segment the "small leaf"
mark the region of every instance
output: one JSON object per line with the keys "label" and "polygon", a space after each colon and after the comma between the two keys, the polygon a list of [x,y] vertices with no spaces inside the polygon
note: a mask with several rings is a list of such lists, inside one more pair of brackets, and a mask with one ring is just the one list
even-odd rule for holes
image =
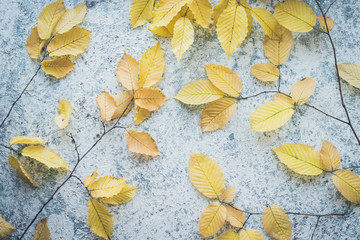
{"label": "small leaf", "polygon": [[323,15],[318,15],[317,18],[321,27],[325,32],[330,31],[331,31],[334,26],[334,21],[330,18],[326,16],[325,15],[326,23],[325,22]]}
{"label": "small leaf", "polygon": [[208,28],[210,24],[212,15],[212,6],[209,0],[192,0],[191,4],[189,6],[190,9],[194,15],[195,18],[197,22],[198,23],[204,28]]}
{"label": "small leaf", "polygon": [[243,240],[264,240],[264,238],[261,234],[261,233],[254,229],[241,229],[240,233],[239,236],[240,234],[240,239]]}
{"label": "small leaf", "polygon": [[124,53],[117,66],[116,73],[118,80],[122,85],[125,88],[130,91],[139,89],[139,80],[138,78],[139,64],[131,55]]}
{"label": "small leaf", "polygon": [[6,221],[0,216],[0,238],[5,238],[11,235],[11,234],[17,229],[13,227],[10,223]]}
{"label": "small leaf", "polygon": [[302,105],[306,103],[314,91],[316,86],[316,80],[313,78],[305,78],[303,79],[298,81],[292,86],[291,91],[291,96],[296,103],[300,105]]}
{"label": "small leaf", "polygon": [[270,205],[272,206],[266,208],[263,213],[262,218],[264,228],[267,233],[272,237],[276,239],[280,239],[285,240],[287,239],[290,240],[292,232],[291,225],[287,215],[283,209],[276,205]]}
{"label": "small leaf", "polygon": [[33,146],[28,146],[23,149],[21,154],[24,156],[29,157],[38,161],[46,165],[47,167],[52,168],[63,168],[67,170],[69,170],[67,165],[63,158],[57,153],[54,151],[45,147],[37,145],[31,145]]}
{"label": "small leaf", "polygon": [[71,9],[66,11],[62,16],[58,22],[55,29],[55,32],[60,34],[64,33],[68,31],[75,26],[81,23],[85,17],[85,16],[87,12],[86,2],[83,3],[78,5]]}
{"label": "small leaf", "polygon": [[[154,24],[150,24],[148,27],[148,30],[157,35],[164,37],[171,37],[173,34],[173,28],[170,28],[166,26],[162,26],[158,27],[153,25]],[[171,22],[170,24],[172,25]]]}
{"label": "small leaf", "polygon": [[134,100],[134,95],[130,93],[117,93],[113,98],[115,102],[116,106],[116,109],[111,118],[112,119],[113,119],[125,116],[131,111]]}
{"label": "small leaf", "polygon": [[237,228],[241,228],[242,227],[246,220],[244,213],[239,209],[236,209],[230,206],[225,206],[226,208],[227,213],[226,217],[226,221],[230,223],[233,226]]}
{"label": "small leaf", "polygon": [[278,80],[279,78],[280,72],[279,70],[274,64],[270,63],[260,63],[251,67],[250,69],[252,73],[255,77],[261,81],[268,82],[274,82]]}
{"label": "small leaf", "polygon": [[10,139],[10,145],[19,144],[27,144],[31,145],[36,144],[40,144],[42,145],[46,143],[47,141],[39,137],[23,136],[16,136]]}
{"label": "small leaf", "polygon": [[23,167],[18,159],[14,156],[9,156],[8,160],[9,164],[17,173],[17,174],[20,178],[20,179],[26,183],[28,183],[33,186],[36,187],[38,187],[36,183],[33,180],[29,174]]}
{"label": "small leaf", "polygon": [[174,34],[171,42],[172,44],[173,51],[176,57],[178,62],[179,62],[184,52],[187,51],[192,44],[194,40],[194,30],[193,26],[191,22],[188,18],[184,17],[180,17],[176,22],[174,26]]}
{"label": "small leaf", "polygon": [[271,131],[279,128],[289,121],[292,116],[294,112],[293,105],[285,101],[281,101],[275,100],[277,101],[271,101],[264,104],[259,107],[252,115],[250,119],[251,124],[250,128],[256,131],[261,132]]}
{"label": "small leaf", "polygon": [[98,175],[97,171],[94,171],[92,174],[92,175],[86,177],[83,182],[85,186],[86,187],[87,187],[94,182],[97,177],[98,179],[99,173]]}
{"label": "small leaf", "polygon": [[132,27],[132,28],[136,28],[145,24],[151,19],[153,7],[154,5],[154,0],[134,0],[131,5],[130,10],[130,20]]}
{"label": "small leaf", "polygon": [[90,190],[91,194],[94,198],[101,198],[105,197],[108,198],[112,197],[120,192],[125,185],[125,183],[126,179],[120,178],[119,179],[112,176],[104,176],[95,181],[90,184],[89,183],[88,189]]}
{"label": "small leaf", "polygon": [[275,18],[267,9],[260,7],[256,7],[251,9],[251,13],[255,20],[259,22],[263,29],[265,34],[270,38],[280,40],[281,38],[280,26],[278,22]]}
{"label": "small leaf", "polygon": [[152,88],[141,88],[135,92],[134,99],[135,97],[135,104],[140,107],[146,109],[150,111],[154,111],[158,109],[166,102],[167,98],[160,90]]}
{"label": "small leaf", "polygon": [[341,157],[339,152],[333,144],[325,140],[324,139],[323,144],[320,152],[320,156],[322,164],[325,170],[330,171],[332,171],[336,169],[340,166],[341,161]]}
{"label": "small leaf", "polygon": [[74,63],[67,57],[59,57],[61,58],[57,58],[49,60],[45,60],[41,62],[42,68],[46,74],[48,74],[53,76],[58,79],[62,78],[64,77],[74,69],[75,63]]}
{"label": "small leaf", "polygon": [[140,83],[139,83],[141,87],[150,87],[160,82],[165,68],[165,56],[163,51],[159,43],[156,44],[156,45],[150,48],[141,56],[140,65]]}
{"label": "small leaf", "polygon": [[223,192],[221,196],[221,200],[226,203],[229,203],[233,201],[236,195],[236,188],[234,186],[230,186],[226,188],[224,192]]}
{"label": "small leaf", "polygon": [[143,132],[139,132],[132,130],[131,130],[126,133],[125,137],[127,142],[128,148],[129,151],[137,153],[142,154],[148,155],[153,157],[161,155],[160,154],[157,145],[155,141],[151,136],[149,133]]}
{"label": "small leaf", "polygon": [[191,0],[159,0],[155,5],[152,18],[152,24],[154,24],[154,26],[166,26],[176,15],[181,9],[186,4],[191,2]]}
{"label": "small leaf", "polygon": [[117,109],[117,106],[115,101],[113,97],[111,97],[109,93],[105,91],[103,92],[97,96],[96,101],[100,110],[101,117],[103,121],[107,121],[111,120],[115,113]]}
{"label": "small leaf", "polygon": [[136,187],[129,184],[125,184],[125,185],[120,192],[116,195],[112,197],[108,198],[100,198],[101,201],[105,203],[110,204],[117,205],[126,203],[132,200],[135,196],[139,187]]}
{"label": "small leaf", "polygon": [[216,240],[240,240],[240,238],[238,234],[234,232],[227,232],[223,234],[216,238]]}
{"label": "small leaf", "polygon": [[355,203],[360,203],[360,178],[355,174],[351,171],[346,169],[339,169],[333,177],[333,181],[336,187],[341,194],[349,201]]}
{"label": "small leaf", "polygon": [[273,97],[275,101],[284,101],[292,105],[294,105],[295,102],[294,101],[290,96],[285,95],[281,93],[278,93],[273,96]]}
{"label": "small leaf", "polygon": [[205,196],[209,198],[217,198],[223,191],[225,187],[225,181],[224,176],[219,165],[212,159],[206,155],[200,154],[191,153],[191,155],[188,168],[188,172],[190,180],[194,187],[201,193]]}
{"label": "small leaf", "polygon": [[113,225],[113,217],[109,212],[104,205],[100,204],[96,199],[92,199],[88,201],[88,223],[89,227],[96,235],[101,237],[105,239],[110,239],[111,235],[112,235]]}
{"label": "small leaf", "polygon": [[47,221],[48,221],[48,217],[44,217],[46,218],[41,219],[38,223],[36,227],[36,228],[33,240],[49,240],[50,238],[50,232],[48,228]]}
{"label": "small leaf", "polygon": [[291,31],[296,32],[307,32],[312,30],[316,23],[316,16],[314,12],[311,7],[304,2],[299,0],[287,0],[276,4],[274,13],[275,17],[280,24]]}
{"label": "small leaf", "polygon": [[224,225],[226,216],[226,208],[223,206],[218,202],[212,202],[202,213],[199,223],[199,230],[202,238],[210,237],[211,236],[218,232],[220,228]]}
{"label": "small leaf", "polygon": [[134,124],[138,125],[139,124],[143,122],[143,121],[149,117],[151,112],[149,110],[142,108],[138,106],[135,106],[134,117]]}
{"label": "small leaf", "polygon": [[59,115],[55,117],[55,121],[58,127],[62,129],[66,128],[69,123],[69,120],[73,110],[72,104],[68,101],[64,99],[60,99],[59,102],[57,110]]}
{"label": "small leaf", "polygon": [[323,170],[323,166],[320,157],[320,153],[311,147],[305,144],[289,143],[290,144],[285,144],[273,150],[276,154],[281,162],[285,164],[289,168],[295,172],[299,174],[308,175],[317,175],[321,174]]}
{"label": "small leaf", "polygon": [[32,28],[31,32],[27,39],[26,44],[27,51],[30,57],[34,59],[39,59],[41,54],[41,51],[46,41],[41,39],[40,38],[38,34],[37,27],[33,27],[35,28]]}
{"label": "small leaf", "polygon": [[41,13],[40,13],[37,24],[38,33],[40,38],[45,40],[49,39],[52,34],[53,31],[60,18],[62,17],[66,10],[63,0],[58,0],[55,2],[51,3],[45,7]]}
{"label": "small leaf", "polygon": [[200,125],[203,132],[210,132],[218,130],[224,128],[226,124],[230,119],[236,109],[236,100],[231,98],[221,98],[207,105],[205,109],[203,111],[201,117],[201,121]]}
{"label": "small leaf", "polygon": [[339,74],[341,78],[347,81],[348,83],[357,88],[360,88],[360,66],[356,64],[347,63],[343,63],[338,65]]}

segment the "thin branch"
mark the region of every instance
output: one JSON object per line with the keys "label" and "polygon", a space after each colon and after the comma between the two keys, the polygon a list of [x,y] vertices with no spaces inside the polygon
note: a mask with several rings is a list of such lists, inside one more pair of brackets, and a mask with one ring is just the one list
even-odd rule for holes
{"label": "thin branch", "polygon": [[343,120],[333,116],[323,111],[316,107],[306,103],[304,105],[308,106],[308,107],[312,108],[317,111],[329,117],[341,122],[346,124],[349,125],[349,123]]}
{"label": "thin branch", "polygon": [[314,228],[311,238],[311,240],[314,238],[315,232],[318,226],[321,216],[318,216],[317,221]]}
{"label": "thin branch", "polygon": [[329,6],[325,12],[324,14],[326,15],[332,6],[337,0],[334,0]]}
{"label": "thin branch", "polygon": [[256,97],[263,94],[272,93],[280,93],[276,90],[268,90],[270,91],[265,91],[258,93],[254,95],[243,97],[238,98],[238,100],[245,100]]}

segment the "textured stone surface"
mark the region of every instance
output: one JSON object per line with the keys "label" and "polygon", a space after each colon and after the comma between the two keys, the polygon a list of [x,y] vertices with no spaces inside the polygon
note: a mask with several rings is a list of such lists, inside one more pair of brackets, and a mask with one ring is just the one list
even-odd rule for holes
{"label": "textured stone surface", "polygon": [[[238,193],[234,203],[241,208],[258,212],[263,210],[267,204],[277,204],[287,211],[311,213],[343,212],[348,203],[337,191],[331,180],[331,174],[321,175],[317,177],[302,177],[291,172],[276,158],[271,149],[290,142],[303,143],[320,150],[323,138],[331,141],[339,150],[342,157],[342,168],[359,164],[359,149],[349,127],[304,106],[299,109],[290,122],[278,130],[264,134],[249,130],[249,119],[252,112],[260,105],[271,99],[271,95],[263,95],[253,99],[239,102],[236,112],[223,130],[214,133],[202,134],[199,125],[201,107],[189,107],[171,99],[165,105],[142,124],[131,129],[150,132],[157,142],[162,155],[153,159],[144,158],[127,151],[123,129],[117,129],[104,138],[79,166],[76,174],[83,178],[96,169],[102,175],[125,176],[130,184],[142,186],[133,202],[109,208],[114,217],[114,239],[199,239],[198,222],[202,210],[210,203],[194,189],[188,178],[187,169],[190,151],[207,154],[219,163],[226,178],[226,184],[236,186]],[[257,23],[243,46],[228,61],[215,36],[197,27],[195,43],[178,64],[172,51],[170,39],[160,38],[148,31],[146,27],[131,30],[128,14],[131,0],[90,0],[84,26],[92,31],[90,44],[86,53],[78,59],[74,71],[64,79],[56,81],[49,78],[41,71],[26,93],[16,106],[4,128],[0,130],[1,143],[7,143],[13,135],[34,135],[48,139],[50,148],[59,151],[71,169],[75,163],[75,152],[68,137],[58,129],[54,121],[58,99],[63,98],[72,102],[75,110],[67,131],[75,135],[82,155],[93,143],[102,129],[99,112],[94,98],[105,89],[113,94],[124,90],[117,81],[115,73],[116,66],[124,51],[139,59],[142,53],[159,40],[165,52],[167,64],[165,74],[159,88],[170,98],[176,95],[181,86],[194,80],[206,78],[204,64],[213,63],[222,64],[235,70],[243,82],[243,97],[265,90],[276,89],[276,85],[262,84],[252,77],[250,67],[256,63],[267,62],[262,49],[263,31]],[[0,5],[1,63],[0,67],[1,85],[0,119],[2,120],[9,107],[39,65],[29,58],[25,48],[25,41],[41,10],[51,0],[12,0]],[[305,77],[314,77],[317,81],[317,88],[308,102],[344,120],[345,115],[341,105],[334,73],[332,52],[326,35],[313,31],[308,33],[294,34],[294,44],[290,57],[281,68],[282,91],[288,92],[294,82]],[[67,173],[57,173],[27,160],[25,166],[42,187],[33,189],[19,179],[7,163],[8,150],[0,147],[0,214],[19,230],[12,235],[13,239],[21,233],[45,201],[65,177]],[[49,216],[49,226],[53,239],[95,239],[94,235],[87,227],[87,194],[75,180],[70,180],[60,191],[39,217]],[[338,1],[330,11],[328,15],[336,21],[332,31],[340,62],[350,62],[359,64],[360,47],[360,3],[356,0]],[[360,209],[353,204],[345,217],[322,217],[314,239],[357,239],[360,235],[359,223]],[[290,215],[294,239],[310,239],[317,218]],[[343,92],[356,130],[360,133],[359,91],[343,82]],[[261,216],[252,216],[245,227],[258,229],[268,238],[261,226]],[[276,1],[250,1],[251,6],[263,6],[271,10]],[[120,122],[124,126],[131,124],[132,118],[132,113]],[[72,7],[81,1],[64,0],[67,7]],[[32,239],[34,224],[25,239]],[[314,1],[308,2],[319,13]],[[326,7],[331,1],[324,1]],[[213,6],[219,1],[213,0]]]}

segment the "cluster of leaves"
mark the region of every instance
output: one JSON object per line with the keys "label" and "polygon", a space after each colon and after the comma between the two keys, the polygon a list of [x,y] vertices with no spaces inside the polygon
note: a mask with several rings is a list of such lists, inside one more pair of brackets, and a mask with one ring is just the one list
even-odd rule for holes
{"label": "cluster of leaves", "polygon": [[[33,28],[26,42],[26,47],[30,57],[34,59],[40,59],[42,55],[41,64],[45,73],[53,76],[58,79],[64,77],[73,70],[75,64],[74,60],[86,51],[89,43],[91,31],[83,28],[77,27],[83,20],[87,11],[86,2],[80,4],[72,9],[66,10],[63,0],[58,0],[55,2],[51,3],[45,7],[39,16],[37,26]],[[50,60],[43,60],[49,55]]]}

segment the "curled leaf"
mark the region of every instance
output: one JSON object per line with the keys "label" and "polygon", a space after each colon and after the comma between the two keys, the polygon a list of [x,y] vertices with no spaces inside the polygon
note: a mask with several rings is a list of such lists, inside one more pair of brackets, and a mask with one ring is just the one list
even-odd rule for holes
{"label": "curled leaf", "polygon": [[139,132],[132,130],[131,130],[126,133],[125,137],[127,142],[128,148],[128,150],[136,153],[148,155],[153,157],[161,155],[160,154],[157,145],[155,141],[151,136],[149,133],[143,132]]}
{"label": "curled leaf", "polygon": [[138,106],[135,106],[134,117],[134,124],[136,124],[136,125],[141,123],[146,119],[149,117],[151,112],[149,110],[142,108]]}
{"label": "curled leaf", "polygon": [[97,171],[94,171],[92,174],[92,175],[86,177],[83,182],[85,186],[86,187],[87,187],[94,182],[97,177],[98,179],[99,173],[98,175]]}
{"label": "curled leaf", "polygon": [[46,143],[47,141],[39,137],[23,136],[16,136],[10,139],[10,145],[17,144],[27,144],[32,145],[41,144],[41,145]]}
{"label": "curled leaf", "polygon": [[44,217],[46,218],[41,219],[38,223],[36,227],[35,234],[33,240],[50,240],[50,232],[47,224],[48,218],[49,217]]}
{"label": "curled leaf", "polygon": [[60,155],[54,151],[45,147],[37,145],[31,145],[33,146],[28,146],[23,149],[21,154],[24,156],[32,158],[46,165],[47,167],[52,168],[63,168],[67,170],[69,170],[67,165],[63,158],[62,159]]}
{"label": "curled leaf", "polygon": [[66,128],[69,123],[69,120],[73,110],[72,104],[68,101],[64,99],[60,99],[59,102],[57,110],[58,112],[58,116],[55,117],[55,121],[58,127],[62,129]]}
{"label": "curled leaf", "polygon": [[35,187],[39,187],[37,185],[26,170],[23,167],[18,159],[14,156],[9,156],[8,160],[9,164],[17,173],[17,174],[20,178],[20,179],[26,183],[28,183],[33,186]]}
{"label": "curled leaf", "polygon": [[226,208],[223,206],[218,202],[212,202],[202,213],[199,223],[199,230],[202,238],[209,237],[215,234],[224,225],[226,216]]}

